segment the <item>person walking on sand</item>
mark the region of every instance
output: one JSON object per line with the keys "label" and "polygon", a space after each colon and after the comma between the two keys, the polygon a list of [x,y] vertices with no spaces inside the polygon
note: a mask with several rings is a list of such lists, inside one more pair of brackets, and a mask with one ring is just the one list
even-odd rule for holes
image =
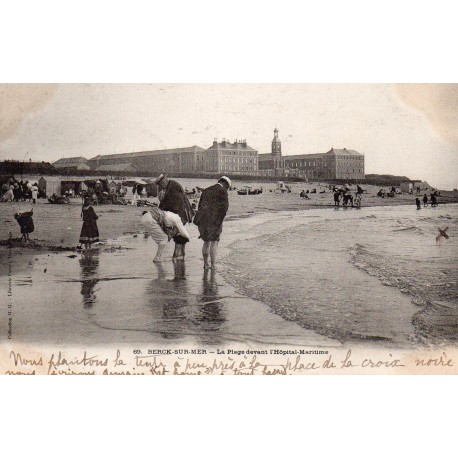
{"label": "person walking on sand", "polygon": [[420,210],[421,208],[421,203],[419,198],[417,196],[416,201],[417,210]]}
{"label": "person walking on sand", "polygon": [[428,198],[426,192],[423,197],[423,204],[426,208],[428,204]]}
{"label": "person walking on sand", "polygon": [[161,210],[158,208],[154,207],[149,211],[143,211],[141,220],[146,230],[145,235],[149,236],[150,235],[157,244],[158,248],[155,256],[153,262],[158,263],[162,262],[162,254],[168,242],[172,238],[180,235],[184,244],[189,241],[190,237],[183,224],[180,217],[176,213]]}
{"label": "person walking on sand", "polygon": [[[229,208],[228,195],[228,190],[231,186],[231,181],[228,177],[224,176],[218,180],[217,184],[203,190],[198,206],[198,210],[193,222],[198,226],[200,237],[204,242],[202,251],[204,262],[204,270],[212,269],[216,270],[216,262],[218,245],[222,231],[223,221]],[[211,265],[209,263],[210,259]]]}
{"label": "person walking on sand", "polygon": [[81,213],[81,216],[83,220],[83,224],[80,235],[79,242],[80,244],[84,244],[86,250],[91,249],[92,243],[99,242],[99,233],[97,223],[98,216],[96,214],[92,206],[92,199],[88,197],[85,197]]}
{"label": "person walking on sand", "polygon": [[[165,174],[160,174],[158,178],[155,181],[159,188],[163,190],[164,192],[159,205],[159,209],[175,213],[180,217],[183,224],[191,223],[195,213],[183,188],[178,182],[170,179]],[[173,237],[175,243],[175,247],[173,255],[173,261],[180,259],[184,260],[185,256],[185,241],[179,233],[178,235]]]}

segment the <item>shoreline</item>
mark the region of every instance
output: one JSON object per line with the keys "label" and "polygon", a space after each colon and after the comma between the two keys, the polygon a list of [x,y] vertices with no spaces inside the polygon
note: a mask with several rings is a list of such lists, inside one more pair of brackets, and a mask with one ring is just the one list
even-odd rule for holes
{"label": "shoreline", "polygon": [[[72,202],[68,205],[37,204],[35,208],[44,209],[48,212],[58,213],[58,232],[38,231],[39,238],[31,237],[31,243],[21,242],[19,228],[13,217],[8,218],[2,221],[8,224],[1,225],[0,234],[0,277],[7,274],[7,269],[2,259],[6,257],[11,249],[14,257],[18,255],[25,260],[23,264],[17,260],[17,266],[22,269],[26,268],[25,258],[41,253],[56,253],[60,252],[75,254],[83,252],[78,243],[79,230],[82,222],[78,221],[77,233],[67,233],[74,228],[62,224],[62,213],[79,214],[80,206]],[[149,207],[140,207],[108,205],[95,206],[96,213],[101,217],[98,221],[101,237],[99,242],[93,248],[93,252],[118,252],[129,248],[114,243],[118,238],[127,235],[139,236],[144,230],[140,222],[141,212]],[[252,205],[243,211],[238,205],[235,210],[230,208],[225,220],[227,222],[248,219],[259,214],[265,217],[285,212],[295,212],[313,210],[358,211],[356,207],[345,207],[322,203],[311,203],[300,199],[300,203],[291,201],[289,206],[282,207],[266,208]],[[379,198],[382,202],[372,200],[360,208],[379,208],[405,206],[415,211],[414,206],[404,198],[396,200],[396,198]],[[30,208],[30,204],[26,202],[4,205],[15,205],[15,212],[19,206],[23,211]],[[458,204],[458,196],[446,202],[439,201],[439,207],[449,204]],[[42,226],[43,221],[34,214],[35,228]],[[123,226],[119,225],[120,221],[115,215],[126,214],[132,218],[125,217],[122,222]],[[7,232],[17,235],[17,237],[5,237]],[[249,197],[255,198],[259,196],[236,196],[245,199]],[[0,203],[0,209],[5,208]],[[5,217],[1,215],[0,220]],[[138,215],[138,219],[133,217]]]}

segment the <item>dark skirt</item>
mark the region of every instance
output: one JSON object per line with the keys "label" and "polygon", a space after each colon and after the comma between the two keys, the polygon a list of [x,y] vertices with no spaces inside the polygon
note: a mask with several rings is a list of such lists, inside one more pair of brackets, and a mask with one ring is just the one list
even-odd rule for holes
{"label": "dark skirt", "polygon": [[184,245],[189,242],[189,239],[181,235],[176,235],[178,236],[174,236],[173,239],[176,244]]}
{"label": "dark skirt", "polygon": [[220,240],[220,236],[222,232],[222,224],[218,226],[206,224],[202,224],[197,227],[198,228],[200,235],[199,239],[200,238],[205,241],[218,241]]}
{"label": "dark skirt", "polygon": [[83,224],[79,240],[79,243],[91,243],[98,242],[99,240],[99,233],[96,221],[94,220],[90,220],[92,221],[84,221]]}

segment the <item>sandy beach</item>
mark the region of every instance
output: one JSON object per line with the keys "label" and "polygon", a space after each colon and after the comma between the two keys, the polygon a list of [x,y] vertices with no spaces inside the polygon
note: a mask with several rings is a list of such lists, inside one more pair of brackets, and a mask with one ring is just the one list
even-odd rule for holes
{"label": "sandy beach", "polygon": [[[81,199],[74,197],[69,205],[51,205],[44,199],[38,199],[36,206],[28,202],[0,203],[0,241],[6,241],[11,233],[13,237],[20,237],[19,227],[13,216],[16,211],[27,211],[34,206],[35,231],[30,238],[35,242],[35,248],[47,248],[56,249],[77,247],[82,222],[80,217]],[[322,208],[334,208],[333,195],[326,183],[290,183],[292,193],[275,193],[276,184],[271,182],[256,182],[245,181],[232,183],[238,190],[246,185],[255,188],[263,187],[263,193],[258,195],[239,195],[234,191],[229,192],[230,206],[226,219],[245,217],[260,213],[285,211],[290,210],[295,211]],[[126,234],[141,231],[139,215],[144,208],[130,206],[103,205],[94,208],[99,217],[98,224],[102,240],[113,239]],[[404,194],[382,198],[377,196],[380,186],[365,185],[361,207],[410,205],[415,206],[415,195]],[[208,179],[178,179],[182,186],[190,190],[198,186],[205,188],[215,182]],[[458,202],[458,192],[443,191],[438,199],[439,205],[449,203]],[[311,191],[316,188],[316,194],[310,194],[309,200],[299,198],[301,190]],[[155,198],[147,198],[151,203],[159,201]]]}
{"label": "sandy beach", "polygon": [[[380,281],[348,266],[342,247],[342,241],[335,247],[322,248],[313,278],[320,280],[313,284],[303,275],[282,280],[287,271],[307,272],[311,267],[310,260],[317,255],[306,251],[294,264],[289,235],[301,237],[306,234],[302,247],[306,250],[311,239],[319,246],[321,236],[329,227],[329,217],[340,225],[357,224],[371,231],[372,208],[378,212],[399,206],[399,215],[415,213],[415,196],[401,195],[391,198],[376,197],[377,187],[365,186],[362,209],[340,207],[338,212],[334,210],[333,196],[327,185],[316,183],[294,183],[289,194],[274,193],[275,183],[234,183],[239,189],[242,185],[263,186],[263,194],[242,196],[233,191],[229,192],[230,206],[220,245],[220,267],[215,275],[203,274],[201,248],[196,226],[188,227],[192,238],[184,265],[173,265],[171,261],[172,243],[167,246],[166,262],[156,265],[151,262],[156,249],[154,241],[144,238],[140,221],[141,212],[147,207],[103,205],[95,207],[101,239],[90,255],[76,249],[82,222],[80,218],[81,199],[73,199],[69,205],[52,205],[41,199],[34,207],[35,230],[30,244],[9,243],[9,237],[19,237],[19,227],[13,217],[15,212],[28,210],[33,204],[26,202],[0,205],[1,224],[0,275],[6,288],[6,276],[14,275],[15,339],[30,343],[39,342],[54,345],[128,343],[160,342],[166,344],[190,343],[213,347],[228,343],[241,343],[255,349],[260,345],[303,345],[339,348],[346,342],[362,342],[399,348],[427,342],[412,324],[412,318],[419,310],[406,295],[391,288],[381,288]],[[330,276],[340,275],[348,271],[348,279],[342,280],[351,285],[356,278],[364,286],[361,297],[354,296],[347,309],[327,310],[322,318],[302,312],[304,299],[316,293],[315,301],[325,298],[327,304],[345,292],[336,289],[335,296],[322,294]],[[452,193],[442,193],[438,208],[444,210],[458,200]],[[184,187],[209,186],[212,180],[180,180]],[[377,325],[387,300],[393,307],[382,327]],[[300,199],[299,191],[317,189],[309,200]],[[318,238],[314,239],[313,226],[306,226],[315,220],[324,225],[315,230]],[[275,261],[282,257],[282,271],[276,270]],[[346,237],[351,248],[354,241]],[[364,304],[373,303],[369,311]],[[321,279],[320,271],[328,274]],[[423,317],[417,323],[425,325]],[[380,297],[369,300],[374,294]]]}

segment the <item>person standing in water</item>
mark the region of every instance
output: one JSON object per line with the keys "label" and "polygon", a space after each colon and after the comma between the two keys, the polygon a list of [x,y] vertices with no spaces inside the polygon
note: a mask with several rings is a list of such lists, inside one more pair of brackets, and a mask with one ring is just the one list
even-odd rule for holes
{"label": "person standing in water", "polygon": [[176,213],[161,210],[154,206],[150,211],[142,211],[142,222],[146,230],[145,235],[151,236],[158,246],[153,262],[159,263],[162,262],[162,254],[169,240],[178,235],[182,235],[182,241],[185,243],[191,239],[183,224],[180,217]]}
{"label": "person standing in water", "polygon": [[98,216],[96,214],[92,206],[92,199],[88,197],[85,197],[81,213],[81,216],[83,220],[83,224],[80,235],[79,242],[80,244],[84,244],[86,250],[91,249],[92,243],[99,242],[99,233],[97,223]]}
{"label": "person standing in water", "polygon": [[419,198],[417,196],[416,201],[417,210],[420,210],[421,208],[421,202]]}
{"label": "person standing in water", "polygon": [[[165,211],[176,213],[181,219],[184,226],[187,223],[191,223],[195,213],[183,188],[178,182],[170,179],[165,174],[160,174],[155,182],[164,193],[159,205],[159,209]],[[175,243],[175,247],[173,255],[173,261],[180,259],[184,260],[185,254],[185,245],[187,241],[180,233],[172,238]]]}
{"label": "person standing in water", "polygon": [[423,197],[423,205],[426,207],[428,204],[428,198],[426,192]]}
{"label": "person standing in water", "polygon": [[223,221],[229,208],[228,195],[228,190],[231,186],[231,181],[228,177],[224,176],[218,180],[217,184],[205,189],[202,193],[198,206],[198,210],[193,222],[198,226],[200,237],[204,242],[202,251],[204,262],[204,270],[210,269],[215,270],[218,245],[222,231]]}

